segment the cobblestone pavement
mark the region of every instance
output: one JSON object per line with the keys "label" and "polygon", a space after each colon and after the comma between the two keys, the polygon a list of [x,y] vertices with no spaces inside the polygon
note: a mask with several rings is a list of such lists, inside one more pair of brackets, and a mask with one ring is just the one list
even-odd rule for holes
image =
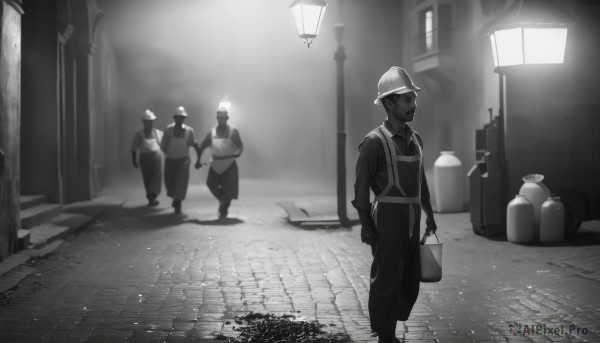
{"label": "cobblestone pavement", "polygon": [[[370,249],[360,242],[360,229],[304,229],[288,225],[284,212],[275,202],[302,199],[326,199],[333,193],[330,187],[282,184],[264,181],[242,182],[241,200],[233,202],[230,219],[216,220],[217,205],[204,186],[192,187],[183,206],[184,216],[173,215],[164,196],[158,209],[146,207],[141,191],[136,190],[120,210],[94,224],[62,245],[53,255],[25,266],[32,272],[19,286],[0,299],[0,342],[7,342],[139,342],[203,342],[215,337],[215,333],[236,335],[234,316],[254,312],[295,315],[305,319],[318,319],[330,332],[347,332],[355,342],[376,342],[370,331],[367,309],[369,283]],[[444,277],[439,283],[422,284],[420,296],[409,320],[398,325],[397,335],[409,342],[571,342],[600,342],[600,240],[597,231],[582,232],[577,239],[556,247],[524,246],[483,238],[472,234],[468,213],[437,214],[439,239],[444,243]]]}

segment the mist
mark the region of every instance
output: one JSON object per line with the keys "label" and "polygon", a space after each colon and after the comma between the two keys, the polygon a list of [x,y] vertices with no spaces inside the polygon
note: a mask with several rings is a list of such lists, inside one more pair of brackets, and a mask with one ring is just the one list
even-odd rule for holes
{"label": "mist", "polygon": [[[184,105],[189,115],[185,122],[194,128],[197,139],[200,143],[215,123],[216,110],[220,101],[226,100],[231,103],[229,124],[239,129],[246,150],[238,161],[241,178],[271,178],[331,180],[335,177],[335,63],[332,56],[336,46],[332,28],[337,8],[329,6],[319,35],[310,48],[298,37],[292,15],[285,1],[261,0],[254,1],[230,0],[225,1],[127,1],[111,3],[106,9],[105,22],[119,68],[120,138],[122,148],[120,152],[125,170],[129,169],[129,145],[133,133],[142,127],[140,118],[145,109],[151,109],[156,115],[155,128],[162,129],[171,122],[174,108]],[[202,159],[205,163],[209,158],[206,152]]]}

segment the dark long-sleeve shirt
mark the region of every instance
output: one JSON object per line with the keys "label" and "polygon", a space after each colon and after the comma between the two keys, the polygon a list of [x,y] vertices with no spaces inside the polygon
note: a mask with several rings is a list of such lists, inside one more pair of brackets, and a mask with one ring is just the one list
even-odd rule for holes
{"label": "dark long-sleeve shirt", "polygon": [[[359,153],[356,165],[355,197],[351,204],[360,211],[371,211],[370,189],[377,196],[385,189],[388,184],[388,171],[383,143],[379,137],[374,133],[369,133],[363,140],[359,146]],[[422,140],[419,134],[406,125],[404,132],[395,132],[390,126],[386,120],[384,123],[385,127],[393,134],[392,139],[403,155],[415,155],[418,151],[417,143],[422,146]],[[421,204],[426,211],[431,208],[429,189],[423,166],[420,172],[422,173],[421,182]],[[418,143],[412,139],[412,133],[414,133]]]}

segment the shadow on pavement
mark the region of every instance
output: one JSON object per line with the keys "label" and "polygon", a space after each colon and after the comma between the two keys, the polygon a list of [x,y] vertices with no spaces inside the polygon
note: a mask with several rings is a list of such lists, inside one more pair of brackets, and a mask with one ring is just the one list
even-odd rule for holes
{"label": "shadow on pavement", "polygon": [[244,223],[244,221],[238,218],[232,218],[226,217],[228,218],[221,218],[210,220],[197,220],[199,219],[184,220],[184,222],[202,225],[223,226],[230,225],[234,225]]}
{"label": "shadow on pavement", "polygon": [[63,209],[63,213],[68,213],[85,215],[89,216],[94,217],[101,215],[109,214],[113,212],[118,209],[119,209],[119,205],[105,204],[89,204],[81,205],[77,204],[77,205],[67,207]]}
{"label": "shadow on pavement", "polygon": [[160,229],[185,223],[188,218],[185,212],[182,214],[175,214],[171,208],[166,212],[164,208],[156,207],[150,207],[146,205],[142,206],[121,208],[117,211],[109,212],[105,218],[108,220],[117,220],[123,223],[143,223],[143,227],[149,229]]}
{"label": "shadow on pavement", "polygon": [[580,230],[572,236],[568,238],[560,245],[563,246],[583,246],[600,245],[600,233],[595,231],[587,230]]}

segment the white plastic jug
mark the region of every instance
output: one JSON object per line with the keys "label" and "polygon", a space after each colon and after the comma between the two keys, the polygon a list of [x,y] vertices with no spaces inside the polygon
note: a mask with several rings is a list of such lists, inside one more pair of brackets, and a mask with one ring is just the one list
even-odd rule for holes
{"label": "white plastic jug", "polygon": [[506,226],[507,232],[507,238],[509,242],[522,244],[534,242],[534,210],[532,205],[523,194],[517,194],[514,199],[510,201],[507,207],[507,222]]}
{"label": "white plastic jug", "polygon": [[548,197],[548,199],[543,203],[541,208],[540,229],[540,242],[551,244],[562,242],[564,234],[564,207],[559,197]]}
{"label": "white plastic jug", "polygon": [[421,242],[420,249],[421,275],[421,282],[439,282],[442,277],[442,248],[443,244],[439,243],[439,240],[436,234],[434,233],[438,244],[424,244],[428,236],[424,236]]}
{"label": "white plastic jug", "polygon": [[539,236],[541,209],[542,204],[552,195],[549,189],[543,182],[544,175],[540,174],[530,174],[523,177],[522,179],[524,183],[520,188],[519,193],[525,196],[530,203],[532,204],[534,212],[534,236],[536,240]]}
{"label": "white plastic jug", "polygon": [[461,161],[454,155],[454,151],[442,151],[441,154],[434,163],[434,187],[436,206],[438,212],[458,212],[463,210],[463,170]]}

